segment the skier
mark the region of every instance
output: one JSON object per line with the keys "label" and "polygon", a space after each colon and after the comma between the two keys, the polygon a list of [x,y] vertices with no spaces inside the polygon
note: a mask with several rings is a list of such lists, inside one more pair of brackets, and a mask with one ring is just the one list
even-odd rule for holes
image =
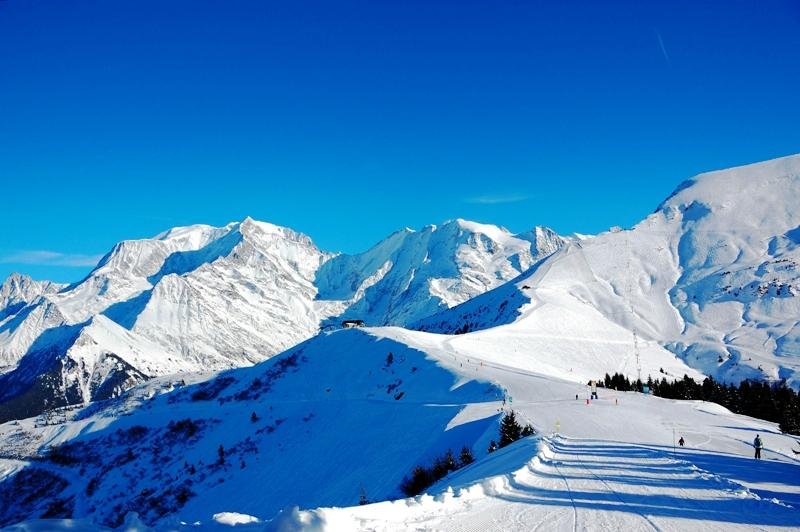
{"label": "skier", "polygon": [[678,442],[679,446],[684,447],[685,442],[683,437],[681,437]]}
{"label": "skier", "polygon": [[755,454],[754,458],[757,459],[761,459],[761,451],[763,447],[763,443],[760,437],[760,435],[757,435],[754,440],[753,445],[755,450]]}

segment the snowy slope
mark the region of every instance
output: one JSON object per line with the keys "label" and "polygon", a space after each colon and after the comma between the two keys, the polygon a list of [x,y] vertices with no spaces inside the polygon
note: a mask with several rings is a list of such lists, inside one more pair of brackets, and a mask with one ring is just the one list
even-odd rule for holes
{"label": "snowy slope", "polygon": [[[75,496],[75,518],[91,514],[100,522],[115,525],[134,507],[151,523],[159,517],[149,497],[139,501],[138,493],[153,489],[152,498],[165,505],[173,504],[192,520],[206,518],[209,507],[236,497],[251,511],[277,512],[286,505],[352,504],[357,501],[362,488],[376,499],[397,496],[400,480],[415,463],[449,446],[470,444],[493,424],[493,415],[445,433],[448,423],[467,405],[496,401],[500,390],[486,383],[464,382],[431,359],[399,343],[369,336],[359,331],[340,331],[308,341],[284,355],[253,367],[220,374],[215,379],[146,400],[128,416],[120,416],[124,403],[114,402],[94,415],[70,423],[59,430],[40,429],[43,443],[69,439],[90,442],[74,451],[86,473],[78,477],[67,464],[60,475],[72,484],[62,493],[65,498]],[[0,509],[3,525],[24,505]],[[184,485],[194,494],[182,503],[175,498]],[[224,463],[217,464],[219,444],[227,450]],[[126,400],[136,402],[150,393],[131,393]],[[318,459],[335,451],[336,459],[324,463]],[[191,427],[172,423],[184,419],[192,419]],[[9,424],[2,427],[15,431],[18,427]],[[19,430],[34,430],[25,423]],[[94,477],[95,488],[86,489]]]}
{"label": "snowy slope", "polygon": [[[800,296],[800,209],[800,155],[703,175],[684,183],[656,212],[630,230],[610,232],[570,242],[517,280],[449,310],[419,321],[413,327],[428,331],[459,332],[514,322],[536,334],[549,335],[552,327],[581,326],[581,314],[596,314],[595,326],[614,331],[621,327],[645,345],[656,343],[666,347],[702,373],[737,382],[746,378],[786,379],[794,387],[800,386]],[[542,315],[557,312],[562,317]]]}
{"label": "snowy slope", "polygon": [[[389,327],[362,331],[340,331],[322,335],[258,366],[222,373],[209,381],[176,389],[159,380],[140,385],[123,398],[85,411],[69,423],[35,428],[30,420],[0,426],[0,441],[12,443],[16,455],[0,461],[0,471],[7,471],[0,493],[2,524],[48,515],[117,526],[133,510],[149,525],[180,528],[180,522],[213,526],[215,516],[253,515],[269,526],[305,524],[305,529],[344,530],[455,529],[474,527],[508,530],[534,530],[537,526],[681,530],[697,528],[800,526],[800,512],[785,505],[800,505],[800,463],[792,457],[793,438],[779,434],[774,424],[735,415],[714,404],[678,401],[601,390],[599,399],[587,405],[583,375],[570,370],[570,356],[536,357],[535,350],[513,356],[515,339],[487,330],[453,337]],[[448,448],[457,449],[470,446],[479,462],[451,475],[428,491],[435,495],[355,507],[362,493],[374,502],[399,496],[398,485],[415,464],[426,463]],[[496,437],[500,397],[543,435],[558,431],[561,437],[524,440],[488,456],[487,442]],[[757,430],[766,439],[765,461],[752,468],[749,442]],[[73,442],[52,460],[30,460],[41,446]],[[611,358],[597,362],[593,371],[606,371],[619,362]],[[673,456],[672,444],[681,434],[689,445]],[[51,494],[39,483],[64,486]],[[20,482],[29,490],[43,490],[27,498]]]}
{"label": "snowy slope", "polygon": [[160,346],[127,330],[100,314],[82,324],[49,329],[37,339],[15,370],[0,376],[0,421],[33,416],[45,410],[72,404],[84,404],[94,400],[102,400],[118,396],[128,389],[156,375],[193,371],[196,366],[178,357],[173,357]]}
{"label": "snowy slope", "polygon": [[[761,496],[737,483],[692,464],[694,457],[706,457],[706,453],[682,449],[675,454],[663,448],[591,439],[575,439],[558,436],[541,440],[530,438],[497,452],[492,456],[456,473],[424,496],[413,499],[344,508],[326,508],[288,512],[268,522],[267,530],[496,530],[501,531],[560,530],[661,530],[665,531],[783,529],[800,525],[797,509]],[[727,467],[746,465],[744,458],[713,453],[703,465]],[[784,477],[798,471],[796,465],[770,463],[769,470]]]}
{"label": "snowy slope", "polygon": [[714,359],[721,356],[724,361],[719,370],[733,377],[745,377],[753,374],[773,379],[786,378],[798,386],[800,376],[800,245],[800,155],[729,170],[701,175],[679,190],[660,207],[659,213],[673,225],[680,224],[679,239],[672,242],[677,252],[681,275],[668,295],[683,322],[681,334],[673,338],[674,350],[683,353],[687,360],[705,360],[705,368],[714,369]]}

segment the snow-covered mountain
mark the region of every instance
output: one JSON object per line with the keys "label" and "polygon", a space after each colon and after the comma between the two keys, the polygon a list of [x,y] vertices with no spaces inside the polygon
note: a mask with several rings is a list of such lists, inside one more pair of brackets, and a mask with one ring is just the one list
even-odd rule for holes
{"label": "snow-covered mountain", "polygon": [[[31,322],[38,322],[21,331],[13,337],[4,331],[9,331],[17,325],[21,320],[12,321],[25,307],[33,306],[45,294],[54,294],[66,286],[46,281],[35,281],[26,275],[12,273],[0,286],[0,336],[6,334],[5,349],[20,353],[24,353],[33,342],[37,333],[62,324],[63,320],[57,311],[44,304],[31,318]],[[0,346],[0,374],[11,369],[20,356],[10,356],[4,355],[4,350]],[[28,314],[33,313],[31,308]]]}
{"label": "snow-covered mountain", "polygon": [[[174,252],[143,278],[150,286],[82,322],[46,329],[10,375],[43,376],[80,402],[95,393],[114,398],[46,420],[43,416],[0,425],[0,525],[42,517],[78,518],[77,522],[45,523],[41,526],[115,526],[140,519],[157,529],[208,526],[242,518],[270,530],[529,529],[736,529],[800,527],[797,440],[772,423],[734,414],[711,402],[673,400],[600,388],[600,399],[589,400],[587,382],[608,373],[674,378],[710,373],[734,380],[755,375],[785,377],[796,387],[797,263],[800,156],[695,177],[634,228],[562,241],[544,230],[529,239],[463,221],[393,235],[364,254],[344,258],[314,250],[298,234],[247,219],[194,249]],[[246,290],[275,278],[288,306],[294,296],[322,324],[336,316],[405,322],[411,326],[325,331],[273,358],[250,367],[222,371],[207,380],[184,371],[223,356],[228,337],[217,339],[201,328],[159,343],[176,325],[214,312],[215,293],[226,289],[232,315],[258,311],[264,302]],[[398,500],[401,480],[415,468],[465,446],[478,460],[448,475],[422,496]],[[513,410],[539,434],[489,454],[502,410]],[[41,295],[22,319],[66,319],[57,302],[62,293]],[[765,459],[753,467],[751,441],[757,432],[765,439]],[[183,283],[195,291],[171,296],[155,294],[166,282]],[[182,375],[152,378],[165,356],[176,365],[162,371]],[[241,329],[242,342],[259,340],[253,332]],[[165,314],[145,319],[149,305]]]}
{"label": "snow-covered mountain", "polygon": [[565,240],[549,229],[541,227],[515,236],[501,227],[458,219],[439,226],[431,225],[417,231],[406,229],[395,233],[366,252],[358,255],[339,255],[323,265],[316,276],[320,299],[352,301],[343,316],[363,319],[373,325],[405,325],[443,309],[459,304],[524,272],[537,260],[551,254],[564,244]]}
{"label": "snow-covered mountain", "polygon": [[41,297],[25,301],[27,305],[0,309],[7,316],[0,324],[0,365],[14,365],[22,358],[37,338],[47,329],[64,324],[72,325],[83,322],[105,310],[112,304],[129,299],[152,287],[147,277],[157,273],[168,256],[179,251],[188,251],[203,246],[228,228],[214,228],[207,226],[192,226],[164,233],[152,239],[120,242],[101,260],[96,268],[84,279],[78,283],[41,293]]}
{"label": "snow-covered mountain", "polygon": [[702,174],[682,184],[655,212],[630,230],[616,230],[570,242],[515,281],[477,297],[461,305],[419,321],[414,327],[424,330],[450,333],[481,329],[504,323],[515,323],[514,327],[529,337],[553,339],[546,348],[553,353],[563,352],[563,344],[604,331],[603,335],[627,342],[632,362],[637,344],[643,361],[649,346],[662,345],[677,354],[690,366],[706,374],[736,382],[746,378],[786,379],[794,388],[800,386],[800,207],[800,156],[793,156],[722,171]]}
{"label": "snow-covered mountain", "polygon": [[[15,397],[27,397],[25,414],[50,406],[96,397],[96,390],[118,391],[142,379],[182,371],[218,370],[257,363],[347,318],[361,319],[370,325],[402,325],[435,332],[458,333],[509,323],[520,342],[538,346],[542,354],[571,353],[578,368],[587,353],[602,360],[624,354],[624,364],[616,369],[635,377],[642,366],[661,373],[667,369],[654,364],[667,348],[702,373],[733,381],[749,377],[784,378],[797,388],[800,365],[798,270],[800,259],[800,155],[703,175],[686,182],[651,215],[631,229],[566,239],[542,227],[516,236],[499,227],[460,220],[394,233],[363,254],[345,255],[320,251],[308,237],[287,228],[248,219],[221,227],[199,225],[173,229],[150,239],[123,242],[114,247],[83,281],[64,287],[13,276],[3,284],[0,312],[0,383],[6,404]],[[83,328],[92,340],[94,360],[70,358]],[[117,373],[102,370],[105,360],[119,359]],[[94,334],[91,328],[119,329],[108,335]],[[79,383],[82,394],[67,392],[70,383]],[[8,403],[0,415],[12,416]]]}
{"label": "snow-covered mountain", "polygon": [[[67,286],[47,281],[36,281],[26,275],[12,273],[0,286],[0,321],[4,320],[6,317],[16,313],[24,307],[38,299],[41,295],[54,293]],[[2,361],[0,361],[0,367],[2,367]]]}
{"label": "snow-covered mountain", "polygon": [[[122,242],[116,245],[84,280],[67,287],[33,283],[14,276],[5,283],[4,318],[0,322],[0,365],[16,369],[0,376],[2,389],[0,419],[11,417],[24,404],[20,416],[50,406],[108,396],[98,390],[117,392],[143,379],[182,371],[204,371],[251,365],[314,335],[321,327],[351,316],[373,324],[404,324],[463,301],[518,275],[536,260],[556,250],[565,241],[548,229],[539,228],[515,237],[503,228],[458,220],[416,231],[406,230],[394,234],[365,253],[353,256],[321,252],[308,237],[287,228],[249,219],[217,228],[203,225],[176,228],[149,239]],[[74,342],[90,336],[92,349],[75,358]],[[103,370],[113,358],[121,368],[114,373]],[[112,332],[102,335],[94,334],[93,327]]]}

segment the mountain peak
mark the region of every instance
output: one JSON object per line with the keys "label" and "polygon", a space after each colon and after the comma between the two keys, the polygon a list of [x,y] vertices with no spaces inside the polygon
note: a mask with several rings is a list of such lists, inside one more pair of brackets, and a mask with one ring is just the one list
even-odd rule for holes
{"label": "mountain peak", "polygon": [[[734,199],[744,198],[755,206],[755,199],[759,196],[766,194],[768,199],[779,200],[774,194],[779,193],[783,187],[797,187],[800,183],[800,153],[766,161],[702,173],[682,182],[659,207],[658,211],[674,207],[686,206],[696,201],[709,205],[724,205]],[[762,202],[761,207],[765,209],[774,208],[773,202]]]}
{"label": "mountain peak", "polygon": [[7,287],[18,286],[34,282],[34,280],[28,275],[16,272],[12,272],[3,282],[0,287]]}
{"label": "mountain peak", "polygon": [[291,230],[285,227],[276,225],[269,222],[259,221],[247,215],[239,224],[240,231],[257,230],[267,234],[279,234]]}
{"label": "mountain peak", "polygon": [[21,273],[13,272],[0,285],[0,320],[9,315],[14,313],[24,305],[32,302],[42,295],[56,292],[66,285],[55,283],[48,281],[36,281],[29,276]]}
{"label": "mountain peak", "polygon": [[504,227],[491,224],[487,224],[464,219],[462,218],[455,218],[444,222],[441,226],[441,228],[450,227],[457,227],[460,229],[470,232],[483,234],[490,237],[500,235],[510,235],[511,233]]}

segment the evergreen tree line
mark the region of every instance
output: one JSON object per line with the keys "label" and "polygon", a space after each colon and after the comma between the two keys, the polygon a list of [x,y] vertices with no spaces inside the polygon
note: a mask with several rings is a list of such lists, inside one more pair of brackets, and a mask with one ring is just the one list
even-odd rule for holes
{"label": "evergreen tree line", "polygon": [[400,487],[403,492],[406,496],[414,496],[419,494],[452,471],[459,469],[473,462],[474,458],[471,451],[468,447],[464,446],[461,451],[459,459],[456,459],[451,449],[447,449],[446,453],[435,458],[431,466],[426,467],[418,464],[412,471],[411,475],[403,480]]}
{"label": "evergreen tree line", "polygon": [[[470,449],[464,445],[457,460],[450,448],[445,454],[436,457],[430,466],[417,465],[412,471],[411,475],[405,478],[401,484],[400,488],[406,496],[416,496],[451,472],[466,466],[475,461]],[[518,422],[514,411],[506,412],[501,421],[499,432],[499,444],[493,439],[488,449],[490,453],[499,448],[504,447],[523,437],[532,435],[536,432],[530,424],[523,426]]]}
{"label": "evergreen tree line", "polygon": [[499,444],[493,440],[490,443],[488,450],[489,453],[506,446],[521,438],[535,434],[535,431],[530,424],[523,426],[518,422],[514,411],[510,411],[505,413],[501,421],[499,432]]}
{"label": "evergreen tree line", "polygon": [[[714,402],[726,407],[733,412],[779,423],[781,432],[800,435],[800,395],[782,381],[775,383],[745,380],[738,385],[717,382],[711,377],[706,377],[701,384],[686,375],[682,379],[671,382],[664,378],[660,380],[649,377],[646,384],[654,395],[670,399],[699,400]],[[602,383],[607,388],[612,388],[622,391],[642,391],[643,383],[639,380],[631,381],[623,375],[616,373],[612,376],[606,374]]]}

